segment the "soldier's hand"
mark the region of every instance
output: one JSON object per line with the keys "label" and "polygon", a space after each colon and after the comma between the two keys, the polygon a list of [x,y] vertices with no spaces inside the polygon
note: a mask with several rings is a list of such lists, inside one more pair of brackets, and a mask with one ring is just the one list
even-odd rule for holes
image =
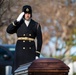
{"label": "soldier's hand", "polygon": [[35,59],[38,59],[40,57],[36,56]]}
{"label": "soldier's hand", "polygon": [[23,17],[24,13],[23,11],[18,17],[17,20],[17,22],[20,22]]}

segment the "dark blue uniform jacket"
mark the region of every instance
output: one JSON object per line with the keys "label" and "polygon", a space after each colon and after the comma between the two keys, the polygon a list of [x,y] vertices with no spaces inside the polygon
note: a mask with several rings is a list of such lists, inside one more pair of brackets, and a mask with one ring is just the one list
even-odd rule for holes
{"label": "dark blue uniform jacket", "polygon": [[37,47],[36,49],[35,41],[23,40],[17,40],[16,47],[15,57],[14,64],[15,69],[17,69],[19,66],[20,65],[30,62],[34,60],[35,60],[36,54],[38,56],[41,54],[37,53],[36,52],[36,51],[40,52],[41,51],[42,43],[42,36],[41,27],[38,23],[31,19],[31,20],[28,27],[26,25],[24,22],[23,18],[20,22],[14,21],[14,25],[12,22],[7,28],[7,32],[11,34],[16,33],[17,35],[17,37],[24,37],[33,38],[33,39],[37,38]]}

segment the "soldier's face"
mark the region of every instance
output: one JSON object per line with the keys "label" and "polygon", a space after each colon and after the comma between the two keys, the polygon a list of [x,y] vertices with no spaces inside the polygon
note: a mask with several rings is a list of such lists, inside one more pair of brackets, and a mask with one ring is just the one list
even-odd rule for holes
{"label": "soldier's face", "polygon": [[25,19],[28,20],[31,18],[31,14],[27,13],[25,13]]}

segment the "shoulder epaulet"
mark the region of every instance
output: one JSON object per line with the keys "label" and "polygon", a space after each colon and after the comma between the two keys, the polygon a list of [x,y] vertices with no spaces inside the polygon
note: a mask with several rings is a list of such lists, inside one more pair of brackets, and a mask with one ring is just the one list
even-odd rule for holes
{"label": "shoulder epaulet", "polygon": [[40,24],[38,22],[37,25],[37,29],[38,29]]}

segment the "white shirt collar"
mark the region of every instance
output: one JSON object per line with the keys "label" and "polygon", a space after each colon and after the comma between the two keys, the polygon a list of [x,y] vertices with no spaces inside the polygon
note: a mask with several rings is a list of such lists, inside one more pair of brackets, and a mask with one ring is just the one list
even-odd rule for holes
{"label": "white shirt collar", "polygon": [[31,20],[32,19],[28,20],[24,20],[25,23],[27,27],[28,27]]}

